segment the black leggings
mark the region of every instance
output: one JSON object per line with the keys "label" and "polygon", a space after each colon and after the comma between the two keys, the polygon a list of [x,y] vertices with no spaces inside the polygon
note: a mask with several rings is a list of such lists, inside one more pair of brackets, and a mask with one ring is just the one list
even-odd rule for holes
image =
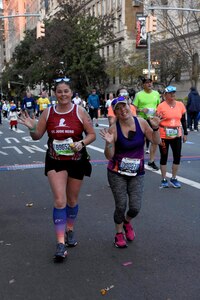
{"label": "black leggings", "polygon": [[160,156],[160,164],[162,165],[166,165],[167,163],[169,147],[169,144],[172,150],[173,156],[173,164],[175,164],[179,165],[180,163],[181,154],[182,144],[182,137],[175,137],[177,138],[169,139],[161,139],[161,143],[159,146],[161,158]]}

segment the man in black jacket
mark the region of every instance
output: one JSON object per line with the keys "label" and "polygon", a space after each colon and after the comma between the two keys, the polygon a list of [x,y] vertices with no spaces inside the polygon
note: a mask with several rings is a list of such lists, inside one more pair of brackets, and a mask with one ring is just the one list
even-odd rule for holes
{"label": "man in black jacket", "polygon": [[195,87],[191,87],[190,92],[188,96],[188,99],[186,107],[187,111],[187,122],[188,128],[191,132],[193,129],[193,128],[192,126],[194,122],[194,131],[198,131],[198,121],[197,117],[199,112],[200,112],[200,96],[198,92]]}

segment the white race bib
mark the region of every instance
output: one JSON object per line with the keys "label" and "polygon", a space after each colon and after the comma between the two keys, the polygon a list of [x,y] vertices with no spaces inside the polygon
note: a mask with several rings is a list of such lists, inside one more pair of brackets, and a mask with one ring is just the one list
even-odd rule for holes
{"label": "white race bib", "polygon": [[170,128],[166,127],[165,130],[167,138],[168,137],[177,137],[178,135],[178,128]]}
{"label": "white race bib", "polygon": [[26,102],[26,107],[29,108],[32,106],[32,102]]}
{"label": "white race bib", "polygon": [[151,117],[154,116],[155,113],[155,109],[153,108],[149,108],[147,114],[147,116]]}
{"label": "white race bib", "polygon": [[63,140],[53,140],[53,148],[55,151],[57,155],[73,156],[74,154],[74,152],[72,148],[73,144],[73,140],[70,138]]}
{"label": "white race bib", "polygon": [[47,108],[47,104],[42,104],[42,108],[44,109]]}
{"label": "white race bib", "polygon": [[140,166],[140,159],[124,158],[123,158],[120,164],[118,172],[123,175],[132,176],[136,176],[137,174],[137,172]]}

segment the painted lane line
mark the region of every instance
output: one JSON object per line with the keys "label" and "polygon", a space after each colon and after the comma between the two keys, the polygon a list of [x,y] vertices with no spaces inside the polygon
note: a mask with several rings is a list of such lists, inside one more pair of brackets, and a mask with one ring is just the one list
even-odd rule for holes
{"label": "painted lane line", "polygon": [[[195,188],[200,189],[200,183],[196,182],[186,178],[184,178],[178,175],[177,177],[179,181],[190,186],[195,187]],[[161,175],[161,171],[159,170],[160,171],[156,171],[152,170],[152,168],[145,164],[145,169],[151,171],[160,175]],[[172,174],[168,172],[167,171],[166,176],[169,178],[173,177],[172,176]]]}

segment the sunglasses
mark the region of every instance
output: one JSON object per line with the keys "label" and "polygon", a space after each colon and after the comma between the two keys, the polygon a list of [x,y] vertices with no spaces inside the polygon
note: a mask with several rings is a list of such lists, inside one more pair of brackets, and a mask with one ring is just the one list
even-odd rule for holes
{"label": "sunglasses", "polygon": [[69,78],[65,77],[63,78],[59,78],[54,80],[56,83],[63,82],[61,81],[68,82],[71,80]]}
{"label": "sunglasses", "polygon": [[166,94],[175,94],[177,92],[173,91],[171,92],[166,92]]}
{"label": "sunglasses", "polygon": [[129,93],[127,92],[122,92],[121,91],[120,96],[129,96]]}
{"label": "sunglasses", "polygon": [[118,103],[122,102],[123,100],[123,102],[127,100],[126,99],[124,96],[120,96],[120,97],[113,99],[111,104],[113,105],[111,106],[114,106]]}

